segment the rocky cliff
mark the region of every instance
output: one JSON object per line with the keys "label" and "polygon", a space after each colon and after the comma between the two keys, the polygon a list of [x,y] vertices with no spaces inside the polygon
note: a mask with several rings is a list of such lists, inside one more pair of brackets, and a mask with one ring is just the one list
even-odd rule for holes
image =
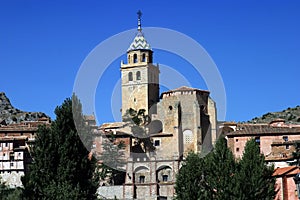
{"label": "rocky cliff", "polygon": [[270,112],[265,114],[260,117],[256,117],[249,121],[247,122],[250,123],[268,123],[278,118],[283,119],[288,123],[296,124],[300,124],[300,106],[297,106],[293,108],[288,108],[282,111],[276,112]]}
{"label": "rocky cliff", "polygon": [[10,102],[10,101],[7,97],[4,92],[0,92],[0,124],[10,124],[19,123],[23,121],[37,121],[37,119],[44,117],[50,118],[44,113],[40,112],[28,112],[22,111],[13,107]]}

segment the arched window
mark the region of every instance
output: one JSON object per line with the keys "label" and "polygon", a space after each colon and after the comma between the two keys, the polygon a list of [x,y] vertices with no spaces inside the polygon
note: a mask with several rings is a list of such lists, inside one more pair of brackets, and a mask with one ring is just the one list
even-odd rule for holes
{"label": "arched window", "polygon": [[130,61],[130,55],[128,55],[128,63],[132,63]]}
{"label": "arched window", "polygon": [[146,60],[146,56],[144,52],[142,55],[142,62],[145,62]]}
{"label": "arched window", "polygon": [[136,80],[141,80],[141,75],[140,71],[137,71],[136,74]]}
{"label": "arched window", "polygon": [[136,63],[138,62],[137,55],[138,54],[134,54],[133,60],[135,64]]}
{"label": "arched window", "polygon": [[184,144],[189,144],[193,143],[193,132],[190,130],[186,130],[183,132],[183,136]]}
{"label": "arched window", "polygon": [[133,81],[133,79],[132,72],[129,72],[128,75],[128,79],[129,81]]}

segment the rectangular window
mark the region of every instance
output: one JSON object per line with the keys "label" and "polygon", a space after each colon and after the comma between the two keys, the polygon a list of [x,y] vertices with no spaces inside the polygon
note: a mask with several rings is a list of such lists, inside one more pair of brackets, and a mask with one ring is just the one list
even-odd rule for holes
{"label": "rectangular window", "polygon": [[285,149],[286,147],[286,150],[290,149],[290,145],[286,145]]}
{"label": "rectangular window", "polygon": [[283,136],[283,140],[286,142],[288,142],[288,136]]}
{"label": "rectangular window", "polygon": [[255,141],[259,146],[260,144],[260,137],[255,137]]}
{"label": "rectangular window", "polygon": [[155,140],[154,142],[154,146],[160,146],[160,140]]}
{"label": "rectangular window", "polygon": [[236,139],[236,142],[238,142],[238,139]]}
{"label": "rectangular window", "polygon": [[14,165],[14,163],[10,163],[10,166],[13,167]]}
{"label": "rectangular window", "polygon": [[236,148],[236,152],[239,152],[239,148]]}

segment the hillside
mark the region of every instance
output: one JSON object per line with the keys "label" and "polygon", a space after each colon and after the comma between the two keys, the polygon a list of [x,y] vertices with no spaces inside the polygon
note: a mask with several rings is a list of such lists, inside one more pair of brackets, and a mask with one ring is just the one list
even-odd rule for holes
{"label": "hillside", "polygon": [[256,117],[249,121],[247,122],[250,123],[268,123],[274,120],[275,119],[281,118],[286,120],[286,123],[300,124],[300,106],[297,106],[293,108],[288,108],[285,110],[278,112],[270,112],[265,114],[260,117]]}
{"label": "hillside", "polygon": [[0,92],[0,124],[10,124],[19,123],[23,121],[35,121],[40,118],[45,117],[49,118],[45,113],[39,112],[28,112],[22,111],[13,107],[9,99],[5,94],[4,92]]}

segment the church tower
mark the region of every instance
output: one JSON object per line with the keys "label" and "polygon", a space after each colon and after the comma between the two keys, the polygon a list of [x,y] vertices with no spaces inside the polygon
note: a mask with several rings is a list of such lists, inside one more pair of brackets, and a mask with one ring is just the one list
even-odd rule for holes
{"label": "church tower", "polygon": [[[146,40],[142,32],[141,23],[141,13],[139,10],[138,15],[138,26],[137,33],[133,41],[127,51],[127,64],[121,62],[122,93],[122,115],[123,117],[127,110],[131,108],[137,110],[141,109],[145,109],[147,114],[151,115],[155,110],[152,106],[156,104],[159,100],[159,68],[157,64],[157,66],[153,65],[153,52],[149,44]],[[149,113],[150,107],[151,109],[151,113]]]}

